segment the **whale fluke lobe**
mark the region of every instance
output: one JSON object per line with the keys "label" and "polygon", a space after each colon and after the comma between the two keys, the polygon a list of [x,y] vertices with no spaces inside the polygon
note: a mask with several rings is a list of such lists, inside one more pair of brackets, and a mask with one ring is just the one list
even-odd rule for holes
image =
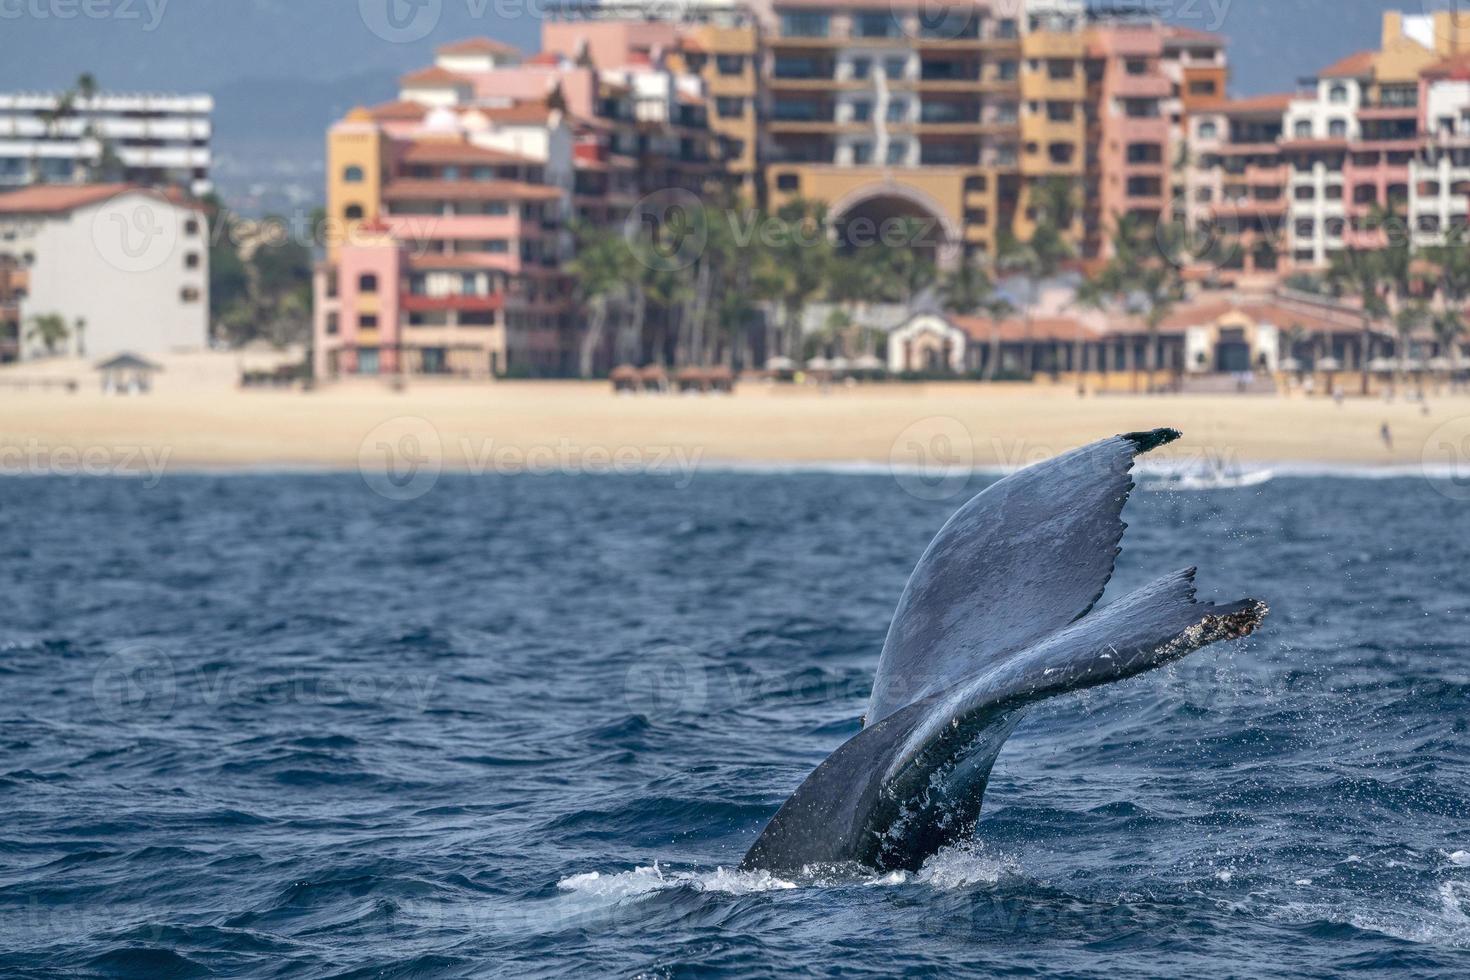
{"label": "whale fluke lobe", "polygon": [[747,869],[794,870],[807,865],[855,862],[882,869],[915,869],[940,848],[972,834],[993,762],[1027,708],[1045,699],[1136,676],[1214,642],[1247,636],[1259,626],[1268,609],[1256,599],[1219,606],[1196,601],[1193,568],[1174,573],[1093,612],[1107,585],[1126,525],[1120,515],[1133,485],[1130,473],[1135,456],[1181,437],[1174,429],[1161,429],[1107,439],[1019,472],[991,486],[960,509],[935,538],[916,567],[897,607],[880,659],[863,730],[820,765],[776,814],[741,863]]}

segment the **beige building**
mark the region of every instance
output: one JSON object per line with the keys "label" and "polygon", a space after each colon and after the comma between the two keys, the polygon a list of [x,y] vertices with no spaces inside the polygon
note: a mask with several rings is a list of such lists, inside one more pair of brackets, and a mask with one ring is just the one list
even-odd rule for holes
{"label": "beige building", "polygon": [[[130,185],[39,185],[0,196],[0,264],[23,276],[23,287],[10,289],[11,322],[15,325],[15,351],[22,360],[51,355],[102,357],[123,351],[151,354],[204,349],[209,337],[209,244],[206,214],[174,192],[162,193]],[[37,317],[60,316],[68,333],[49,349],[30,329]]]}

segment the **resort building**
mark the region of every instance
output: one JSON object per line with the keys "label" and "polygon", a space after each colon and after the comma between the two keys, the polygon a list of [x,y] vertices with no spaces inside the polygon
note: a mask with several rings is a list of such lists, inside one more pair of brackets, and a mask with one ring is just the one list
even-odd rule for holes
{"label": "resort building", "polygon": [[1396,213],[1420,246],[1443,242],[1445,231],[1466,225],[1470,198],[1470,15],[1445,12],[1416,15],[1385,13],[1380,47],[1351,54],[1303,81],[1302,91],[1202,106],[1190,119],[1185,211],[1190,227],[1218,237],[1222,243],[1207,260],[1240,277],[1272,280],[1288,272],[1324,269],[1335,254],[1354,247],[1374,248],[1386,241],[1381,218]]}
{"label": "resort building", "polygon": [[[567,265],[573,254],[572,222],[617,227],[643,195],[672,188],[701,193],[725,181],[700,79],[672,63],[670,25],[594,21],[546,25],[546,50],[531,58],[488,38],[441,47],[435,65],[402,78],[397,101],[352,112],[328,133],[328,213],[339,230],[316,277],[315,358],[319,378],[400,373],[478,377],[512,374],[565,374],[575,371],[586,337],[574,309]],[[603,344],[592,354],[604,369],[610,355]]]}
{"label": "resort building", "polygon": [[[1174,309],[1158,327],[1158,380],[1181,383],[1186,390],[1209,390],[1221,375],[1228,377],[1228,390],[1274,392],[1276,371],[1331,375],[1357,372],[1393,351],[1394,337],[1384,328],[1368,329],[1361,312],[1323,298],[1281,290],[1267,293],[1232,293],[1200,296]],[[1098,388],[1129,386],[1148,367],[1153,340],[1146,325],[1138,318],[1083,314],[1070,309],[1062,292],[1051,296],[1028,320],[1017,316],[1001,319],[924,314],[915,317],[889,335],[890,372],[1009,377],[1057,375],[1088,376]],[[1436,349],[1427,344],[1422,352],[1426,357]]]}
{"label": "resort building", "polygon": [[118,181],[156,187],[178,186],[199,197],[211,191],[213,97],[200,94],[104,93],[87,96],[19,92],[0,94],[0,190],[35,183],[88,183]]}
{"label": "resort building", "polygon": [[[92,185],[36,186],[0,194],[0,359],[29,359],[50,355],[104,356],[124,351],[151,354],[204,349],[209,325],[209,242],[206,214],[176,191],[160,192],[133,185]],[[62,327],[50,335],[30,329],[45,319]]]}

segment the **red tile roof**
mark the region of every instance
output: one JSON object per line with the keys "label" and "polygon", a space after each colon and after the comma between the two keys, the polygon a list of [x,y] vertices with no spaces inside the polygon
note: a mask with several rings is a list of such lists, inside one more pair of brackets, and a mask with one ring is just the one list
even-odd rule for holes
{"label": "red tile roof", "polygon": [[453,56],[458,55],[502,55],[519,56],[521,51],[513,46],[487,37],[475,37],[447,44],[437,48],[437,54]]}
{"label": "red tile roof", "polygon": [[526,157],[457,140],[439,140],[425,139],[412,142],[405,150],[402,158],[405,162],[419,164],[440,163],[445,164],[538,164],[539,162]]}
{"label": "red tile roof", "polygon": [[1248,98],[1227,101],[1209,110],[1230,115],[1267,114],[1283,112],[1288,108],[1290,103],[1299,97],[1292,93],[1277,93]]}
{"label": "red tile roof", "polygon": [[1378,52],[1371,49],[1357,52],[1342,59],[1322,70],[1318,75],[1322,78],[1359,78],[1371,76],[1375,68]]}
{"label": "red tile roof", "polygon": [[466,76],[450,71],[438,66],[434,66],[403,76],[400,81],[404,86],[471,86],[471,81]]}
{"label": "red tile roof", "polygon": [[59,185],[37,185],[0,195],[0,214],[60,214],[107,201],[121,194],[134,193],[163,197],[176,206],[202,211],[204,206],[173,189],[161,192],[132,184],[116,183],[111,184]]}
{"label": "red tile roof", "polygon": [[1061,341],[1092,340],[1100,336],[1097,332],[1076,319],[1067,317],[1036,317],[1029,325],[1021,318],[1010,318],[999,321],[984,317],[951,316],[948,320],[975,342],[989,342],[996,332],[1001,342],[1019,342],[1028,339],[1039,341]]}
{"label": "red tile roof", "polygon": [[554,201],[560,199],[562,192],[556,187],[513,181],[452,181],[417,179],[401,179],[388,182],[383,195],[386,200],[444,200],[448,199]]}
{"label": "red tile roof", "polygon": [[494,123],[505,125],[532,125],[548,122],[551,111],[542,101],[527,101],[500,108],[481,108],[477,110]]}
{"label": "red tile roof", "polygon": [[396,100],[378,105],[368,110],[373,119],[381,121],[416,121],[421,120],[428,114],[428,108],[421,103],[403,100]]}
{"label": "red tile roof", "polygon": [[1222,35],[1181,26],[1167,26],[1165,29],[1166,41],[1171,40],[1185,43],[1224,46],[1225,40]]}
{"label": "red tile roof", "polygon": [[1462,54],[1442,60],[1424,69],[1422,73],[1425,77],[1431,78],[1454,79],[1470,79],[1470,54]]}

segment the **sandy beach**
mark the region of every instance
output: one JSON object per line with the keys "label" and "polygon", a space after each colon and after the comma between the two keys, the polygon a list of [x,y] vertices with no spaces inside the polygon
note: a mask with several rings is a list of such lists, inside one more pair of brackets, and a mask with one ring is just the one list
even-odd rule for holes
{"label": "sandy beach", "polygon": [[[745,383],[734,396],[614,396],[607,384],[573,382],[413,383],[399,393],[376,381],[329,385],[312,392],[238,390],[239,360],[229,354],[170,358],[151,395],[126,397],[104,396],[89,366],[13,366],[0,373],[0,469],[6,473],[121,468],[124,455],[172,469],[287,466],[349,468],[400,447],[438,458],[445,470],[645,469],[671,465],[841,463],[1015,467],[1116,432],[1167,425],[1183,430],[1186,438],[1170,450],[1175,457],[1217,456],[1246,463],[1415,466],[1435,455],[1448,427],[1455,438],[1470,434],[1470,396],[1431,396],[1427,416],[1417,402],[1349,398],[1340,406],[1323,397],[1140,396],[1112,395],[1083,398],[1063,385],[877,384],[830,389]],[[12,387],[18,379],[74,377],[78,391]],[[1379,436],[1386,422],[1394,440],[1390,449]]]}

